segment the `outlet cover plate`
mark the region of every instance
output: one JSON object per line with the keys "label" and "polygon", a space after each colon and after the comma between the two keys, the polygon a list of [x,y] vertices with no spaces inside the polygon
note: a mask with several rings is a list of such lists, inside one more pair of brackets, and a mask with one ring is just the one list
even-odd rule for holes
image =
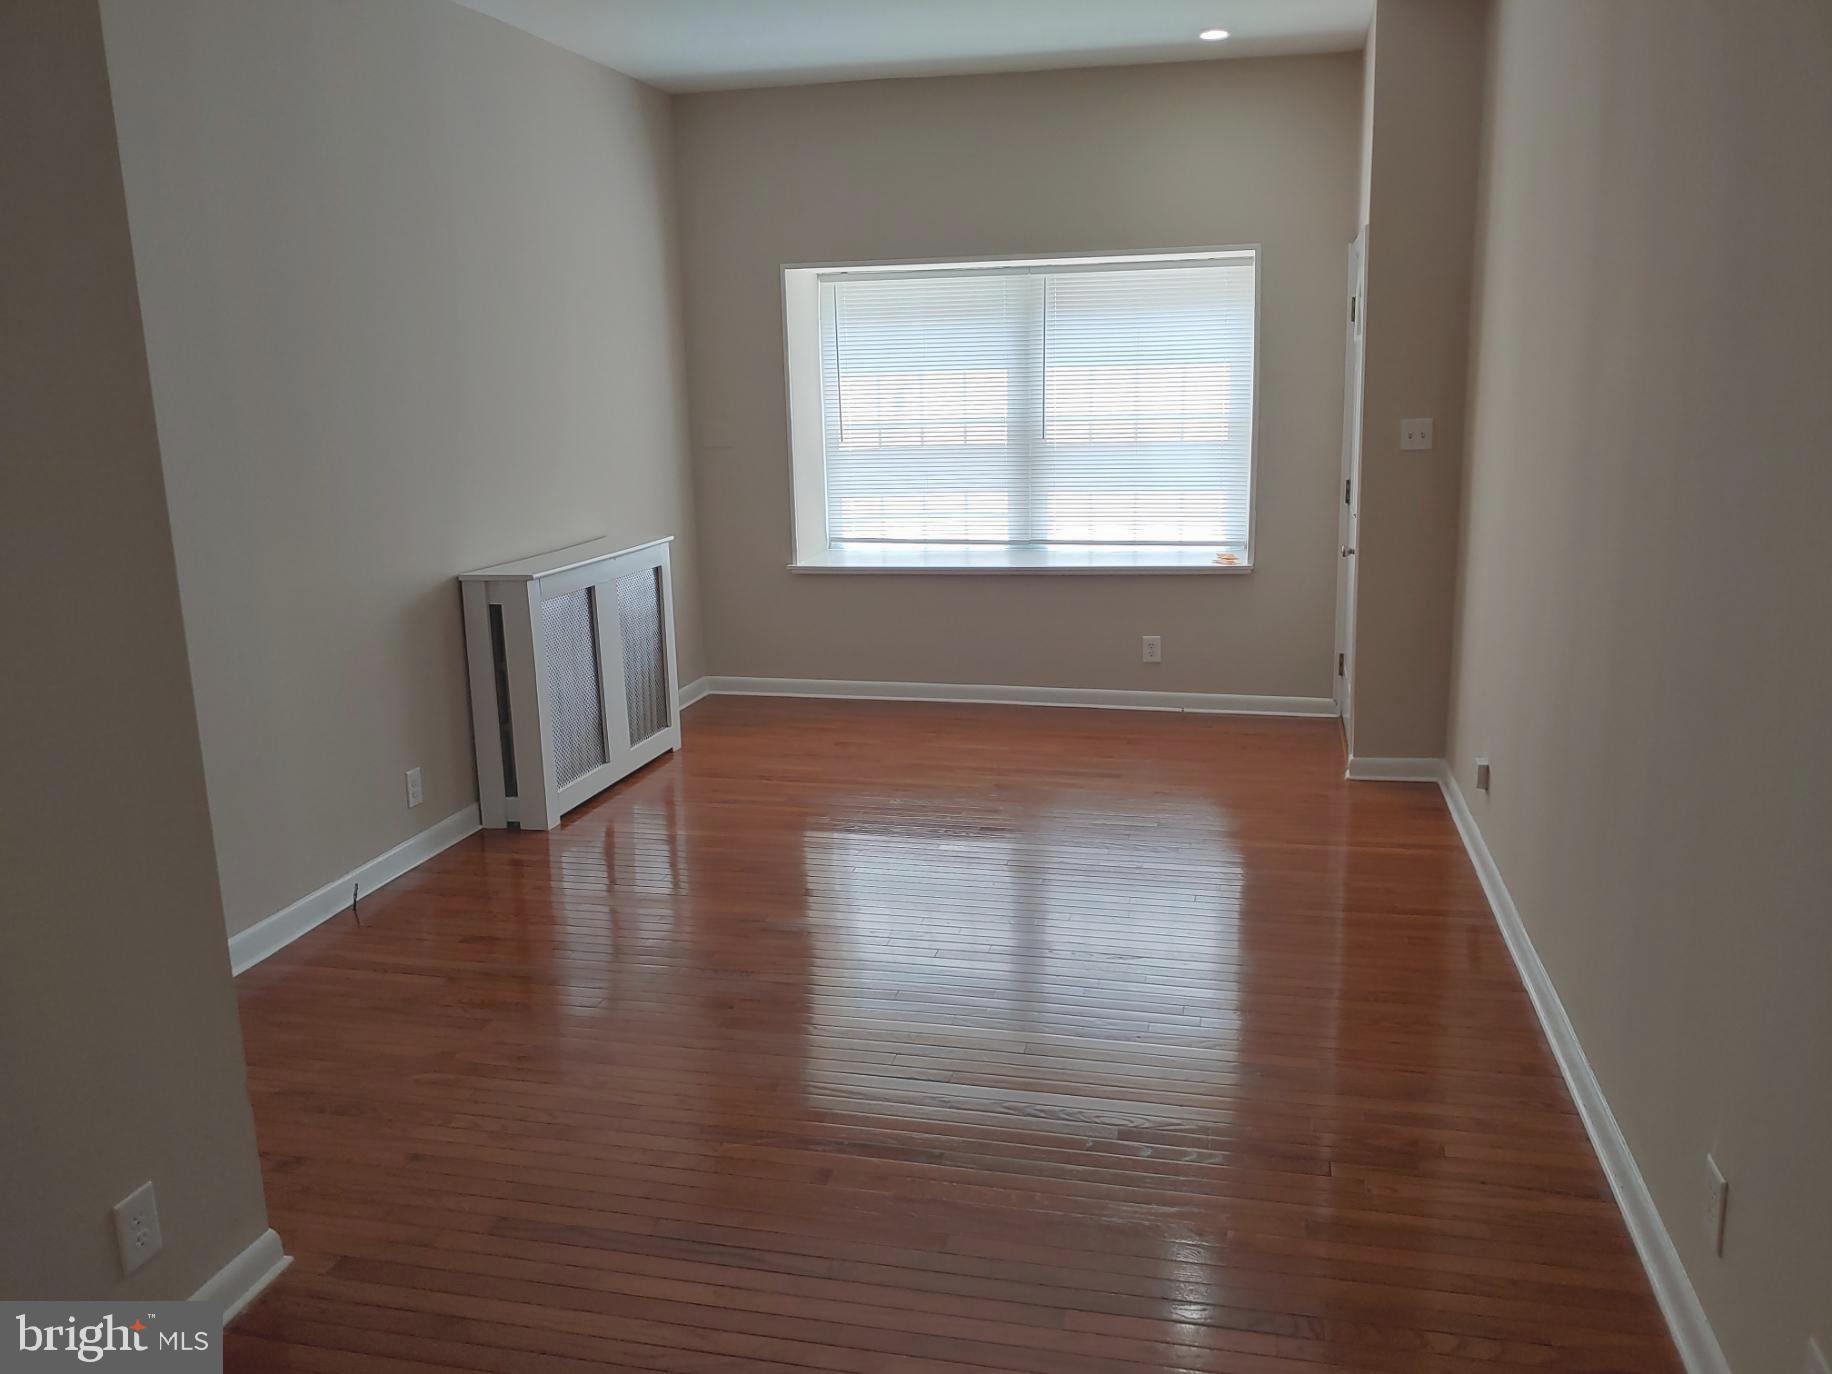
{"label": "outlet cover plate", "polygon": [[113,1217],[119,1251],[124,1274],[132,1274],[159,1253],[163,1244],[153,1183],[149,1180],[113,1207]]}
{"label": "outlet cover plate", "polygon": [[1434,442],[1432,418],[1402,419],[1400,448],[1404,451],[1423,451],[1432,449]]}
{"label": "outlet cover plate", "polygon": [[1712,1247],[1712,1253],[1721,1256],[1723,1252],[1728,1193],[1728,1182],[1712,1155],[1706,1154],[1706,1194],[1702,1220],[1706,1235]]}

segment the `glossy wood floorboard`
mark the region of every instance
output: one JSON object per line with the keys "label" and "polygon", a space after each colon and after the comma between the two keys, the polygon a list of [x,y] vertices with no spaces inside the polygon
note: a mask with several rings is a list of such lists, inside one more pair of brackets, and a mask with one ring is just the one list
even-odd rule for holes
{"label": "glossy wood floorboard", "polygon": [[238,980],[271,1219],[297,1262],[229,1334],[230,1370],[934,1374],[997,1370],[1042,1374],[1679,1370],[1626,1232],[1435,787],[1345,782],[1335,722],[974,706],[711,698],[686,712],[684,748],[573,814],[554,833],[480,833],[394,883]]}

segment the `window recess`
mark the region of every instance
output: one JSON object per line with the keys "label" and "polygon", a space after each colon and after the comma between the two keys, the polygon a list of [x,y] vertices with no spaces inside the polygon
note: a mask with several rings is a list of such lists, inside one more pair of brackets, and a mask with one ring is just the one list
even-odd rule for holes
{"label": "window recess", "polygon": [[1257,251],[1240,249],[1134,257],[844,269],[791,269],[785,274],[796,491],[796,565],[813,571],[1148,571],[1244,570],[1251,567],[1257,316]]}

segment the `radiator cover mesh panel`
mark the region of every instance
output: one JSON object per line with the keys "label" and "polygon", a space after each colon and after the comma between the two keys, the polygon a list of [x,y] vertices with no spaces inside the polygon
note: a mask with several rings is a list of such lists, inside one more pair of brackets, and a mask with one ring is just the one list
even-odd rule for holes
{"label": "radiator cover mesh panel", "polygon": [[590,587],[541,601],[543,663],[547,694],[548,724],[551,734],[557,785],[563,787],[607,762],[607,753],[596,628]]}
{"label": "radiator cover mesh panel", "polygon": [[614,582],[623,655],[623,672],[631,745],[638,744],[671,725],[671,704],[668,699],[668,677],[663,630],[661,569],[654,568],[627,575]]}

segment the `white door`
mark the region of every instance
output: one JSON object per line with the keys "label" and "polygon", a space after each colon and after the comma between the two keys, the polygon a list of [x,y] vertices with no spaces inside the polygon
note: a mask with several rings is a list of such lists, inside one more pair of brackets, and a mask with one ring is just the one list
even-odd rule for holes
{"label": "white door", "polygon": [[1365,226],[1348,250],[1347,289],[1344,311],[1346,339],[1341,483],[1338,492],[1338,552],[1335,680],[1333,695],[1342,718],[1345,736],[1352,753],[1353,730],[1354,631],[1360,486],[1361,420],[1365,309],[1365,252],[1367,233]]}

